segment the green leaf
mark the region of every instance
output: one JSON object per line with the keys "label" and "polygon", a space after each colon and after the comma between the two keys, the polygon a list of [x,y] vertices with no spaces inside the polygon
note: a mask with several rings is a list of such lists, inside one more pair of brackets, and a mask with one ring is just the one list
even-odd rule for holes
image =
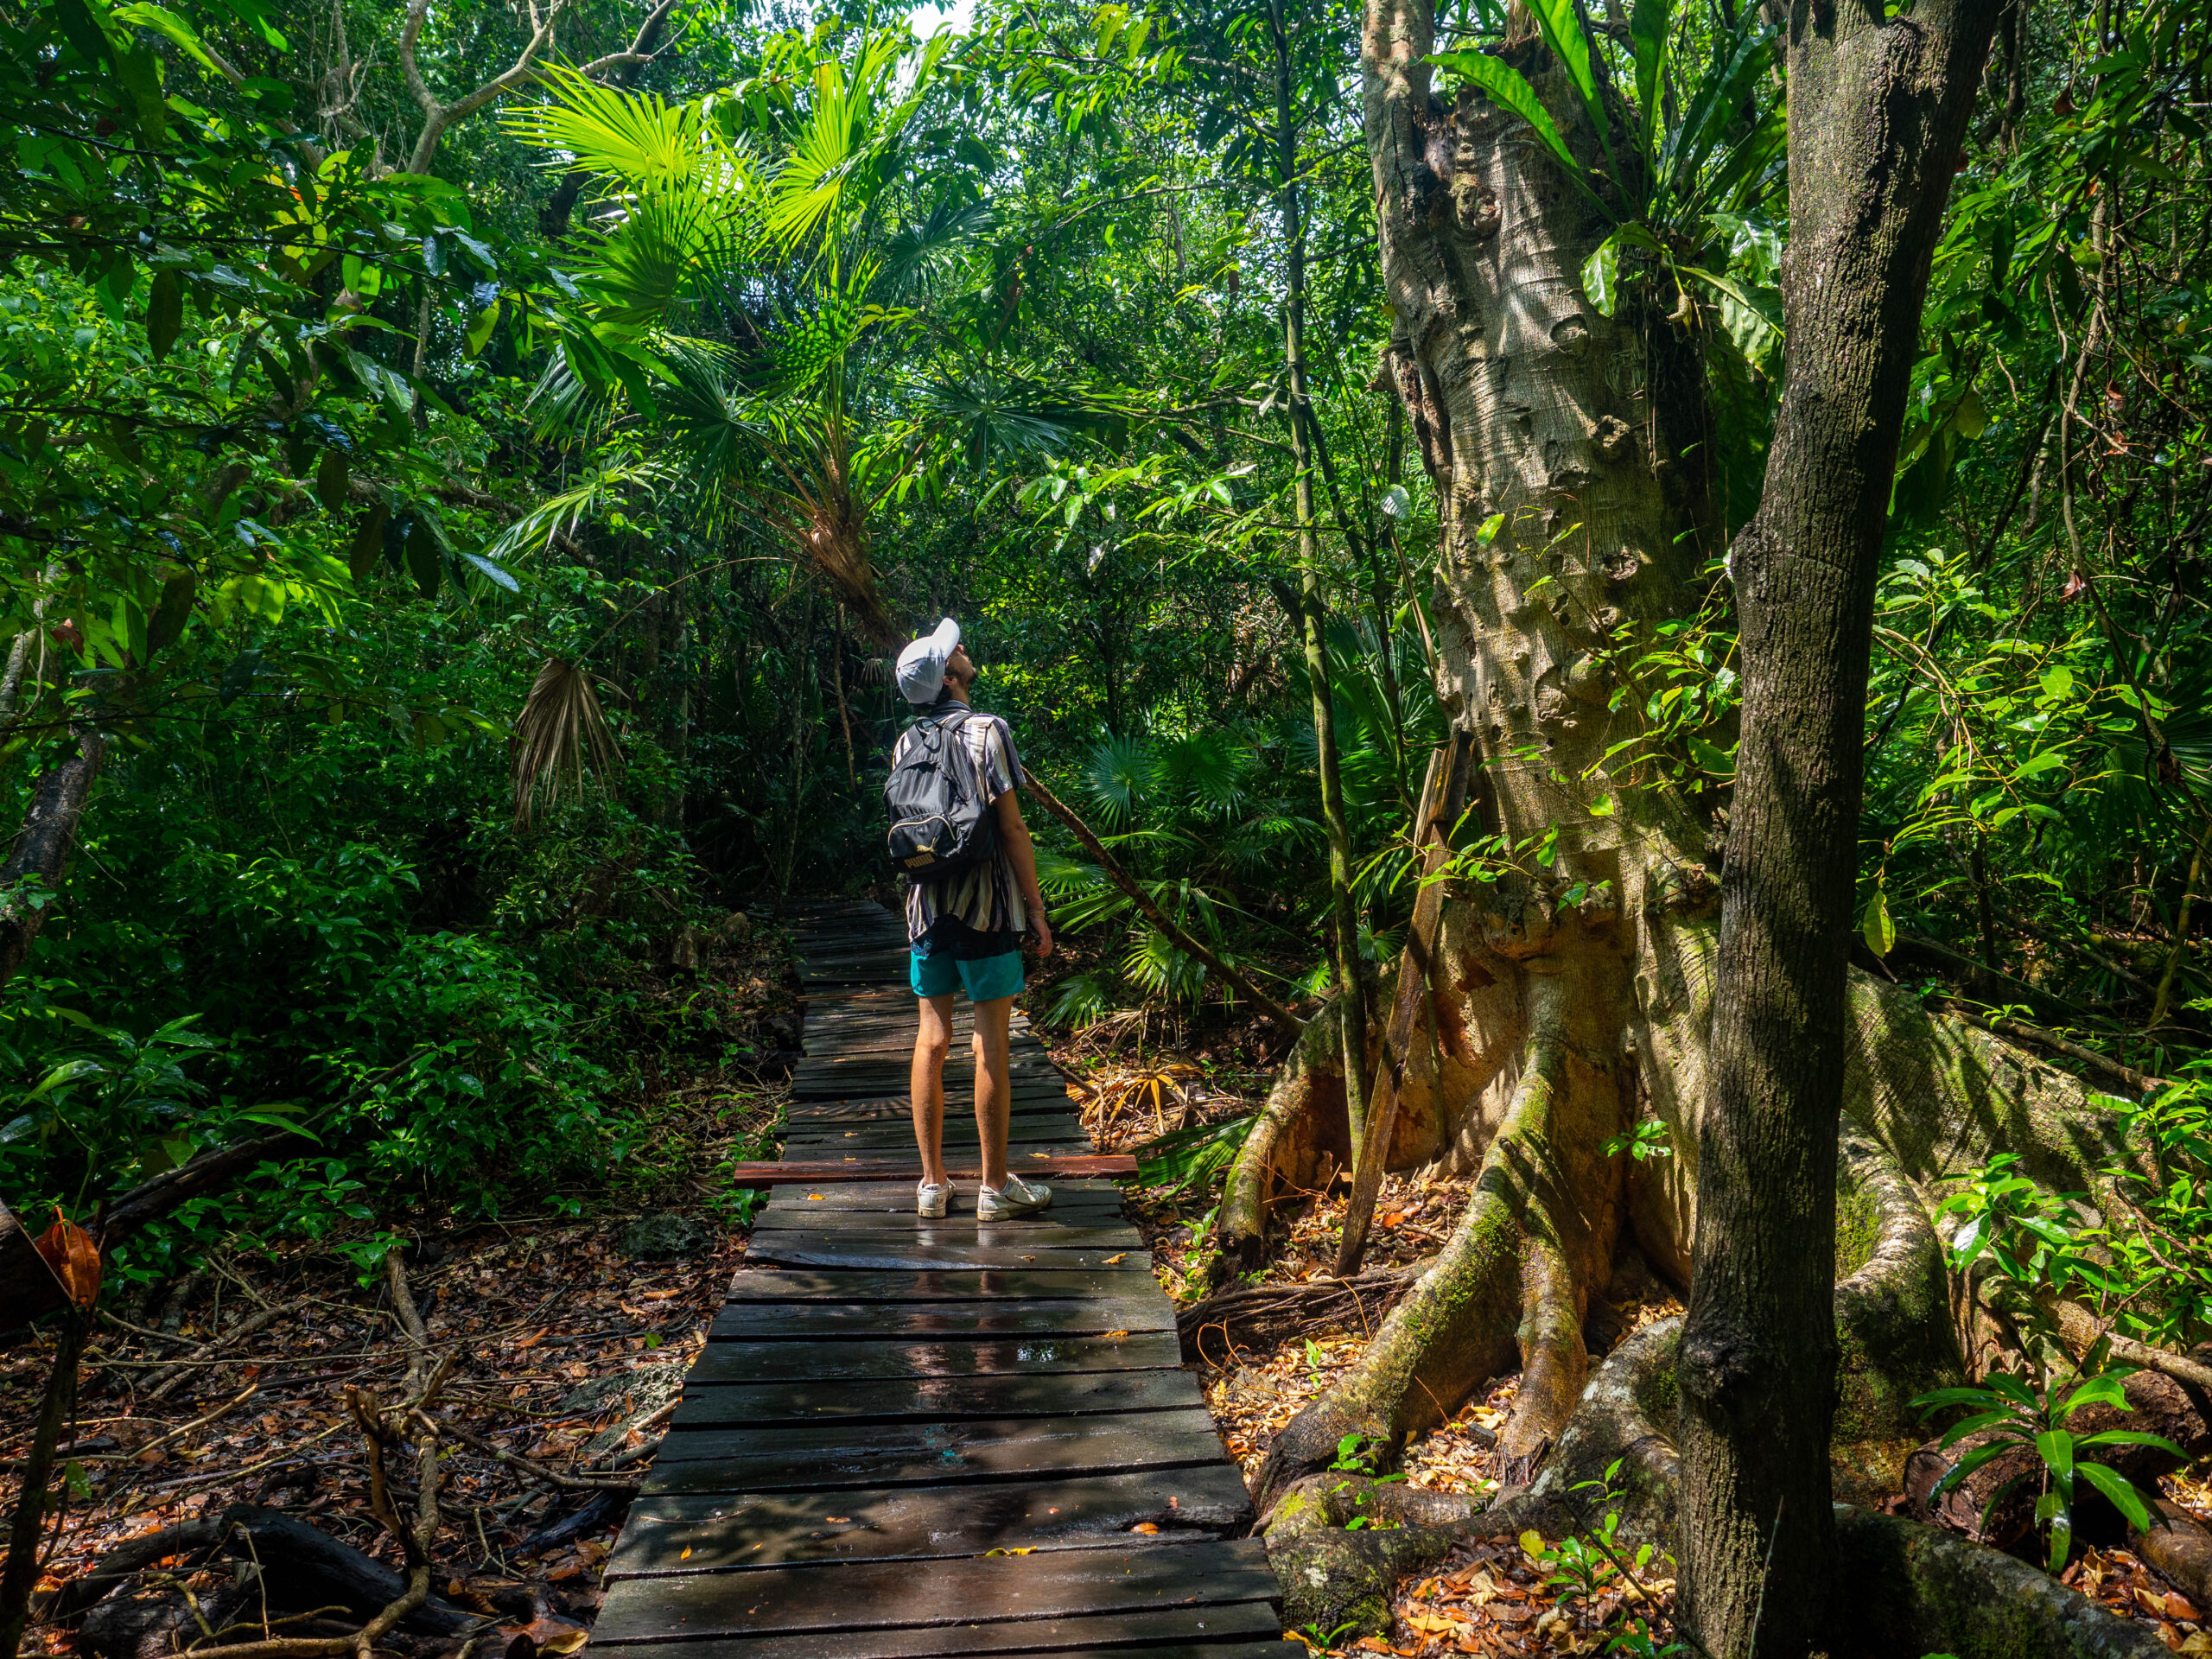
{"label": "green leaf", "polygon": [[1862,925],[1862,935],[1869,949],[1878,957],[1885,957],[1896,944],[1896,929],[1887,905],[1885,891],[1878,887],[1867,908]]}
{"label": "green leaf", "polygon": [[463,551],[458,556],[509,593],[519,593],[518,580],[503,568],[487,558],[474,553]]}
{"label": "green leaf", "polygon": [[146,0],[118,8],[111,15],[118,22],[143,26],[168,39],[211,74],[219,73],[216,63],[195,32],[185,20],[166,8]]}
{"label": "green leaf", "polygon": [[383,548],[385,530],[391,512],[385,502],[373,503],[361,521],[349,550],[348,567],[357,590],[364,584]]}
{"label": "green leaf", "polygon": [[[2087,1379],[2068,1396],[2057,1413],[2057,1419],[2063,1422],[2084,1406],[2092,1403],[2104,1403],[2123,1411],[2133,1408],[2126,1397],[2121,1377],[2113,1375],[2101,1375]],[[2021,1217],[2024,1223],[2033,1218]]]}
{"label": "green leaf", "polygon": [[2075,1440],[2073,1436],[2062,1430],[2048,1430],[2037,1434],[2034,1441],[2035,1448],[2047,1468],[2058,1475],[2070,1475],[2075,1466]]}
{"label": "green leaf", "polygon": [[172,269],[156,272],[150,285],[146,324],[151,352],[157,363],[165,358],[180,334],[183,319],[181,276],[178,271]]}
{"label": "green leaf", "polygon": [[419,593],[426,600],[435,598],[442,572],[442,561],[437,538],[426,516],[417,514],[404,542],[404,555],[408,569],[414,578]]}
{"label": "green leaf", "polygon": [[55,10],[64,34],[71,44],[89,64],[96,67],[111,62],[115,52],[108,35],[93,7],[98,0],[55,0]]}
{"label": "green leaf", "polygon": [[1491,101],[1527,120],[1540,140],[1575,181],[1588,193],[1588,182],[1549,112],[1544,108],[1530,85],[1517,71],[1497,59],[1477,50],[1463,50],[1434,54],[1431,60],[1481,91]]}
{"label": "green leaf", "polygon": [[1647,162],[1651,156],[1661,118],[1660,81],[1667,54],[1667,41],[1670,19],[1669,0],[1637,0],[1630,19],[1630,41],[1634,57],[1641,130],[1641,147]]}
{"label": "green leaf", "polygon": [[2150,1510],[2139,1489],[2116,1471],[2097,1463],[2082,1463],[2077,1471],[2093,1484],[2127,1520],[2131,1526],[2139,1531],[2147,1529],[2151,1522]]}
{"label": "green leaf", "polygon": [[1610,151],[1610,124],[1603,102],[1588,36],[1583,27],[1575,0],[1528,0],[1528,10],[1535,18],[1548,46],[1566,68],[1589,114],[1592,124]]}
{"label": "green leaf", "polygon": [[470,324],[465,336],[465,346],[467,355],[473,358],[480,355],[486,345],[501,314],[503,302],[497,301],[480,311]]}
{"label": "green leaf", "polygon": [[1618,297],[1619,236],[1618,232],[1607,237],[1584,263],[1581,274],[1582,287],[1592,305],[1601,315],[1611,318],[1616,314]]}
{"label": "green leaf", "polygon": [[251,649],[239,652],[225,671],[219,684],[218,694],[220,705],[227,708],[249,689],[259,669],[262,653],[258,650]]}
{"label": "green leaf", "polygon": [[169,578],[163,585],[161,597],[149,623],[147,639],[149,655],[168,649],[181,638],[192,613],[198,579],[189,569]]}
{"label": "green leaf", "polygon": [[2185,1462],[2189,1455],[2170,1440],[2146,1431],[2113,1429],[2102,1431],[2082,1439],[2077,1443],[2084,1447],[2113,1445],[2136,1445],[2154,1447]]}
{"label": "green leaf", "polygon": [[326,512],[335,513],[341,510],[348,496],[351,463],[344,452],[334,447],[324,451],[318,464],[315,486],[316,498]]}

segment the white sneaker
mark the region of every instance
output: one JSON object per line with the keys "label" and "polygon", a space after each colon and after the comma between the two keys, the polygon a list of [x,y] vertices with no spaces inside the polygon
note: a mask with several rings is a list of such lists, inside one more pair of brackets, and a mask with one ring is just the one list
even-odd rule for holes
{"label": "white sneaker", "polygon": [[925,1181],[917,1185],[916,1213],[918,1217],[929,1219],[944,1218],[947,1214],[950,1195],[949,1185]]}
{"label": "white sneaker", "polygon": [[1018,1175],[1010,1173],[1002,1187],[995,1189],[987,1186],[979,1187],[976,1206],[978,1221],[993,1221],[1023,1216],[1044,1210],[1051,1204],[1051,1189],[1042,1184],[1031,1185],[1024,1182]]}

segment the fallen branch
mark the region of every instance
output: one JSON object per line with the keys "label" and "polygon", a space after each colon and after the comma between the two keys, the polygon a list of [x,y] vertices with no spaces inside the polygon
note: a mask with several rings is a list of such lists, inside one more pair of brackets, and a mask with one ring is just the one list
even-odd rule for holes
{"label": "fallen branch", "polygon": [[1220,1291],[1178,1313],[1177,1328],[1185,1360],[1228,1363],[1240,1347],[1269,1348],[1289,1338],[1346,1328],[1370,1332],[1428,1267],[1426,1260],[1409,1268],[1373,1269],[1348,1279],[1319,1278],[1297,1284],[1260,1285]]}
{"label": "fallen branch", "polygon": [[2115,1082],[2140,1096],[2164,1086],[2165,1080],[2130,1068],[2111,1058],[2040,1027],[2012,1019],[1990,1019],[1955,1001],[1942,1000],[1932,1005],[1991,1034],[2038,1046],[2067,1057]]}
{"label": "fallen branch", "polygon": [[564,1491],[612,1491],[634,1493],[639,1490],[638,1483],[564,1475],[500,1446],[486,1438],[448,1422],[445,1430],[456,1440],[550,1487]]}
{"label": "fallen branch", "polygon": [[2063,1341],[2077,1356],[2087,1352],[2101,1338],[2111,1357],[2126,1364],[2158,1373],[2202,1392],[2209,1398],[2212,1398],[2212,1367],[2200,1359],[2152,1346],[2109,1329],[2081,1305],[2053,1297],[2037,1299],[2052,1319]]}
{"label": "fallen branch", "polygon": [[1052,795],[1033,774],[1026,774],[1021,786],[1060,820],[1098,862],[1103,872],[1177,948],[1203,963],[1209,969],[1250,1000],[1288,1035],[1294,1037],[1304,1024],[1287,1008],[1170,919],[1133,877],[1122,869],[1083,820]]}
{"label": "fallen branch", "polygon": [[190,1375],[220,1358],[222,1351],[270,1325],[283,1310],[271,1306],[254,1313],[226,1333],[206,1343],[177,1363],[179,1367],[149,1392],[145,1398],[149,1403],[159,1402],[175,1390]]}

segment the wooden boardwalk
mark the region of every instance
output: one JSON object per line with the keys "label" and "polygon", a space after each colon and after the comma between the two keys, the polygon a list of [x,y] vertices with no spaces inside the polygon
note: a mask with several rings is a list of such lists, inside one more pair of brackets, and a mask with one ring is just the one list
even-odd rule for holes
{"label": "wooden boardwalk", "polygon": [[[1052,1208],[1038,1217],[982,1226],[975,1220],[973,1183],[957,1184],[952,1215],[926,1223],[912,1213],[918,1159],[903,1180],[777,1186],[612,1557],[593,1648],[652,1646],[651,1659],[903,1659],[906,1656],[1115,1653],[1163,1659],[1281,1659],[1278,1597],[1242,1482],[1179,1357],[1172,1309],[1109,1182],[1055,1180]],[[785,1157],[810,1163],[912,1154],[906,1086],[914,1018],[902,924],[879,906],[847,900],[794,908],[807,1001],[805,1058],[795,1072]],[[1010,1162],[1090,1150],[1058,1073],[1017,1015]],[[964,1000],[947,1077],[947,1163],[972,1162],[976,1152]]]}

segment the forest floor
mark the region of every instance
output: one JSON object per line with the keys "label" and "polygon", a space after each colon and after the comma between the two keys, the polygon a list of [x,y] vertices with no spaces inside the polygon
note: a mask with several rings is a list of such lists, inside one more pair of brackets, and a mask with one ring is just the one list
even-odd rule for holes
{"label": "forest floor", "polygon": [[[404,1280],[435,1356],[454,1357],[435,1413],[446,1452],[435,1594],[503,1622],[473,1650],[499,1659],[567,1654],[583,1645],[601,1597],[600,1567],[627,1505],[621,1491],[644,1467],[744,1249],[745,1202],[710,1175],[716,1163],[752,1155],[780,1123],[786,1092],[780,1081],[704,1059],[657,1054],[645,1072],[652,1086],[625,1109],[648,1126],[652,1162],[572,1192],[542,1195],[532,1212],[474,1220],[431,1214],[382,1219],[404,1237]],[[67,1505],[43,1561],[39,1591],[50,1595],[124,1542],[245,1503],[278,1510],[389,1566],[402,1557],[371,1511],[366,1441],[348,1406],[351,1391],[388,1405],[403,1398],[411,1348],[385,1276],[361,1274],[332,1239],[224,1242],[203,1269],[149,1297],[124,1294],[100,1318],[84,1357],[74,1427],[62,1454]],[[23,1651],[140,1659],[205,1638],[200,1629],[151,1628],[152,1602],[192,1592],[202,1611],[224,1605],[235,1565],[196,1548],[160,1562],[170,1583],[156,1595],[112,1596],[85,1625],[35,1623]],[[54,1351],[51,1332],[0,1357],[0,1513],[13,1507],[18,1459],[29,1442]],[[788,1029],[796,1001],[773,934],[709,964],[760,1033]],[[454,1638],[400,1631],[378,1647],[417,1659],[454,1650]],[[223,1639],[260,1639],[257,1615]],[[411,1478],[410,1458],[392,1459],[395,1484]],[[280,1626],[276,1635],[318,1634],[315,1624]]]}
{"label": "forest floor", "polygon": [[[599,1570],[627,1503],[615,1485],[639,1473],[744,1249],[747,1205],[702,1170],[761,1148],[781,1119],[782,1087],[715,1066],[664,1064],[652,1092],[657,1171],[576,1198],[581,1209],[474,1221],[418,1217],[404,1274],[435,1354],[455,1356],[436,1415],[448,1444],[437,1591],[454,1605],[502,1619],[472,1650],[505,1659],[571,1654],[586,1643],[601,1595]],[[123,1542],[244,1503],[278,1509],[389,1565],[399,1552],[371,1513],[366,1450],[346,1395],[396,1401],[408,1368],[401,1313],[383,1276],[365,1277],[327,1241],[236,1242],[213,1252],[202,1274],[103,1320],[89,1345],[64,1476],[69,1501],[43,1565],[41,1591],[56,1592]],[[1641,1592],[1604,1569],[1580,1579],[1554,1546],[1502,1537],[1470,1540],[1438,1567],[1401,1583],[1392,1636],[1356,1648],[1405,1658],[1600,1652],[1633,1618],[1666,1612],[1673,1584],[1663,1558],[1640,1574]],[[1052,1052],[1078,1087],[1099,1149],[1128,1151],[1179,1127],[1233,1119],[1264,1100],[1271,1068],[1260,1027],[1189,1033],[1153,1016],[1131,1014],[1058,1038]],[[1229,1450],[1249,1474],[1281,1426],[1363,1353],[1369,1332],[1346,1329],[1298,1338],[1205,1369],[1204,1388]],[[2177,1651],[2212,1656],[2212,1635],[2195,1608],[2125,1550],[2090,1549],[2066,1579],[2120,1616],[2150,1621]],[[1491,1446],[1516,1387],[1510,1377],[1409,1447],[1403,1467],[1413,1484],[1471,1495],[1495,1490]],[[1205,1294],[1210,1188],[1134,1188],[1129,1207],[1179,1306]],[[1414,1175],[1385,1181],[1370,1265],[1411,1265],[1445,1242],[1465,1203],[1465,1181]],[[52,1353],[51,1338],[0,1357],[0,1504],[9,1504]],[[143,1659],[180,1644],[130,1620],[116,1596],[87,1630],[36,1624],[24,1650]],[[1330,1273],[1344,1205],[1341,1183],[1300,1217],[1258,1281],[1293,1284]],[[719,970],[747,976],[762,1028],[788,1026],[793,997],[768,939]],[[214,1609],[235,1568],[193,1551],[168,1560],[169,1606],[188,1589]],[[1680,1310],[1662,1285],[1605,1311],[1601,1341]],[[379,1647],[416,1659],[454,1653],[453,1637],[399,1634]],[[2212,1513],[2212,1489],[2177,1478],[2167,1494],[2201,1514]],[[1309,1646],[1335,1653],[1325,1632],[1306,1631]],[[257,1620],[224,1639],[258,1637]]]}
{"label": "forest floor", "polygon": [[[1663,1643],[1674,1589],[1671,1564],[1661,1556],[1630,1585],[1602,1560],[1579,1572],[1573,1554],[1534,1537],[1471,1538],[1440,1565],[1399,1583],[1390,1638],[1368,1637],[1340,1649],[1322,1631],[1299,1632],[1316,1652],[1390,1654],[1400,1659],[1440,1659],[1446,1655],[1598,1654],[1639,1621],[1655,1625]],[[1262,1105],[1270,1080],[1255,1027],[1185,1034],[1155,1018],[1122,1015],[1054,1044],[1054,1058],[1084,1089],[1085,1119],[1101,1151],[1134,1151],[1158,1135],[1192,1123],[1224,1122]],[[1204,1389],[1227,1448],[1250,1478],[1278,1431],[1363,1354],[1371,1332],[1343,1328],[1236,1352],[1230,1363],[1203,1367]],[[2063,1580],[2121,1618],[2151,1622],[2171,1649],[2212,1656],[2212,1610],[2201,1610],[2125,1548],[2090,1546],[2069,1567]],[[1494,1492],[1493,1434],[1510,1412],[1519,1379],[1509,1376],[1407,1446],[1402,1466],[1410,1485],[1478,1497]],[[1157,1276],[1180,1308],[1200,1300],[1210,1287],[1204,1243],[1215,1198],[1193,1186],[1133,1188],[1128,1206],[1153,1250]],[[1366,1266],[1408,1266],[1439,1249],[1458,1224],[1471,1182],[1417,1173],[1384,1179]],[[1340,1178],[1299,1217],[1252,1284],[1297,1284],[1332,1273],[1349,1185]],[[1592,1362],[1634,1330],[1684,1311],[1672,1288],[1639,1272],[1587,1324]],[[2166,1496],[2202,1517],[2212,1518],[2212,1483],[2181,1476],[2161,1482]]]}

